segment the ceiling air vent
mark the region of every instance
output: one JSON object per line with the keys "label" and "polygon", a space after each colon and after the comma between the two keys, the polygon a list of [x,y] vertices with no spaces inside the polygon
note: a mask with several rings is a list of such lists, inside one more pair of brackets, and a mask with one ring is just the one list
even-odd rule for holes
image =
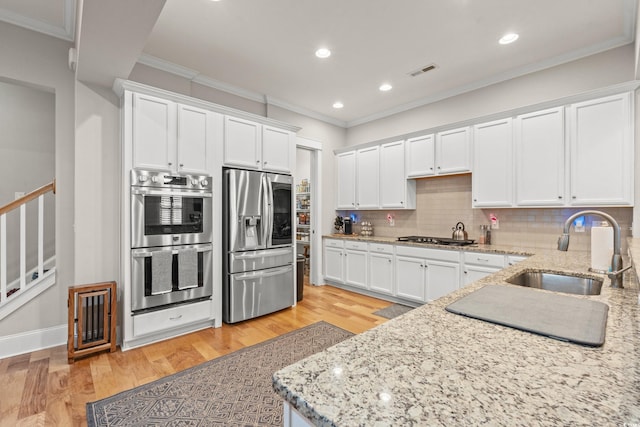
{"label": "ceiling air vent", "polygon": [[430,64],[430,65],[425,66],[418,69],[409,73],[410,76],[415,77],[419,75],[423,74],[429,71],[433,70],[438,67],[434,64]]}

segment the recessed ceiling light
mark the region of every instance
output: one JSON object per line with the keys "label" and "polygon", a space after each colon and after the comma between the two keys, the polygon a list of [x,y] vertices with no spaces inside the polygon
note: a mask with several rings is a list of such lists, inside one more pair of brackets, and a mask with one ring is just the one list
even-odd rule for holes
{"label": "recessed ceiling light", "polygon": [[392,86],[386,82],[379,87],[379,90],[385,92],[383,91],[388,91],[392,89]]}
{"label": "recessed ceiling light", "polygon": [[319,58],[327,58],[331,55],[331,51],[329,49],[325,48],[318,48],[320,49],[316,50],[315,55]]}
{"label": "recessed ceiling light", "polygon": [[503,45],[509,44],[515,42],[519,37],[519,35],[515,33],[508,33],[499,39],[499,43]]}
{"label": "recessed ceiling light", "polygon": [[333,108],[338,109],[340,109],[344,107],[343,103],[339,101],[337,101],[333,103]]}

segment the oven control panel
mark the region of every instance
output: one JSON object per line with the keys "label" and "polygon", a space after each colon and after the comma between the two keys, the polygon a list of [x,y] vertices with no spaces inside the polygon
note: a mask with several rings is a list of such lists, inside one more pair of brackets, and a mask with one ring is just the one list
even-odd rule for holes
{"label": "oven control panel", "polygon": [[207,175],[194,175],[190,174],[178,175],[172,175],[168,172],[133,169],[131,172],[131,185],[137,187],[157,188],[191,190],[197,190],[211,192],[212,184],[211,176]]}

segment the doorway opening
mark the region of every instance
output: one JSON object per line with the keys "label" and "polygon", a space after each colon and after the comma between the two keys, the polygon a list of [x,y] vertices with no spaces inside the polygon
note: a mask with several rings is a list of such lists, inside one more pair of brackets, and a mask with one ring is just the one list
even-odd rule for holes
{"label": "doorway opening", "polygon": [[321,255],[321,240],[318,232],[321,222],[321,143],[310,139],[298,137],[296,147],[296,168],[294,174],[294,181],[296,185],[295,205],[296,213],[296,254],[304,256],[304,281],[312,285],[319,285],[323,283],[321,271],[322,260]]}

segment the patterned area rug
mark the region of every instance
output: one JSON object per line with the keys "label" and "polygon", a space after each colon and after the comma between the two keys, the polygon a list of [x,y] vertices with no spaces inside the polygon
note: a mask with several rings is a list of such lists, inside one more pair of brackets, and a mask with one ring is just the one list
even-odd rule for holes
{"label": "patterned area rug", "polygon": [[379,310],[373,313],[373,314],[390,319],[397,317],[413,309],[413,307],[403,305],[395,303],[387,307]]}
{"label": "patterned area rug", "polygon": [[283,426],[282,399],[272,389],[272,376],[274,372],[346,339],[354,334],[325,322],[319,322],[292,332],[240,350],[150,383],[95,402],[87,403],[87,426],[277,426]]}

